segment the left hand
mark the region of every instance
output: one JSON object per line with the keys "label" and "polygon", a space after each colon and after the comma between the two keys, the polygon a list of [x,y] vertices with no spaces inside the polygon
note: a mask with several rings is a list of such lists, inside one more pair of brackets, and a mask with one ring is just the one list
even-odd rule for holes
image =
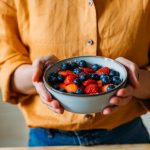
{"label": "left hand", "polygon": [[140,72],[140,70],[138,66],[134,63],[122,57],[120,57],[115,60],[117,61],[124,65],[127,69],[129,78],[129,82],[125,88],[121,88],[121,89],[117,91],[116,95],[111,98],[110,101],[110,105],[104,109],[102,113],[105,115],[113,113],[113,112],[118,109],[117,108],[127,104],[131,99],[133,96],[136,97],[140,97],[138,91],[139,93],[140,85],[141,87],[140,83],[141,84],[139,80]]}

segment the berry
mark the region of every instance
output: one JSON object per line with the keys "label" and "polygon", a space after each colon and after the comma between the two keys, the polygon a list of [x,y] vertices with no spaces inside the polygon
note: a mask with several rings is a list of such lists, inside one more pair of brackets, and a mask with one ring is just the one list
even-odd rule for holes
{"label": "berry", "polygon": [[58,87],[61,88],[65,89],[66,85],[64,83],[60,83],[59,82]]}
{"label": "berry", "polygon": [[116,71],[112,69],[110,69],[109,76],[111,77],[115,76],[119,76],[119,72]]}
{"label": "berry", "polygon": [[97,64],[94,64],[94,66],[93,64],[91,68],[95,71],[96,71],[100,68],[102,67]]}
{"label": "berry", "polygon": [[96,85],[96,80],[90,79],[87,80],[82,83],[85,87],[92,83],[95,83]]}
{"label": "berry", "polygon": [[61,70],[65,70],[70,69],[70,65],[67,63],[62,63],[61,66]]}
{"label": "berry", "polygon": [[101,74],[99,77],[100,81],[104,76],[109,76],[106,74]]}
{"label": "berry", "polygon": [[63,75],[65,77],[69,75],[75,74],[73,72],[69,70],[65,70],[65,71],[62,70],[58,72],[58,74]]}
{"label": "berry", "polygon": [[78,94],[84,94],[84,91],[80,88],[78,88],[75,93]]}
{"label": "berry", "polygon": [[101,92],[107,92],[113,89],[114,85],[112,84],[107,84],[103,86],[102,86],[101,90],[103,91]]}
{"label": "berry", "polygon": [[88,77],[87,78],[87,74],[81,74],[80,73],[79,78],[81,81],[85,81]]}
{"label": "berry", "polygon": [[113,85],[114,84],[110,85],[107,87],[107,92],[112,90],[116,87]]}
{"label": "berry", "polygon": [[56,76],[51,76],[49,77],[48,78],[48,82],[50,83],[54,83],[58,81]]}
{"label": "berry", "polygon": [[79,66],[82,67],[86,67],[87,65],[86,61],[82,60],[80,61],[79,62]]}
{"label": "berry", "polygon": [[53,88],[58,90],[59,88],[59,86],[55,84],[51,86],[53,87]]}
{"label": "berry", "polygon": [[110,80],[109,76],[105,76],[101,79],[103,84],[103,85],[108,84],[112,81]]}
{"label": "berry", "polygon": [[110,69],[107,67],[103,67],[99,69],[96,71],[96,74],[100,75],[103,74],[109,74]]}
{"label": "berry", "polygon": [[93,69],[89,68],[80,68],[82,69],[84,73],[93,73],[95,71]]}
{"label": "berry", "polygon": [[77,79],[74,79],[73,83],[77,85],[81,85],[82,82],[81,81],[79,78],[75,78]]}
{"label": "berry", "polygon": [[76,68],[72,71],[76,74],[78,74],[82,72],[83,71],[79,68]]}
{"label": "berry", "polygon": [[99,75],[98,75],[94,73],[93,73],[90,75],[91,79],[98,80],[99,79]]}
{"label": "berry", "polygon": [[64,82],[66,85],[71,84],[73,83],[75,78],[77,77],[73,75],[69,75],[65,78]]}
{"label": "berry", "polygon": [[74,94],[74,92],[67,92],[70,94]]}
{"label": "berry", "polygon": [[66,91],[64,88],[60,88],[59,91],[63,92],[67,92]]}
{"label": "berry", "polygon": [[102,86],[102,82],[103,81],[99,80],[97,82],[98,87],[101,88]]}
{"label": "berry", "polygon": [[72,62],[71,61],[70,66],[72,70],[78,67],[78,64],[76,62]]}
{"label": "berry", "polygon": [[58,82],[63,82],[64,80],[64,76],[59,74],[57,77]]}
{"label": "berry", "polygon": [[98,88],[97,84],[88,84],[90,85],[86,86],[84,92],[87,94],[95,94],[99,92],[99,86]]}
{"label": "berry", "polygon": [[54,72],[50,73],[50,76],[53,76],[57,77],[58,75],[58,73]]}
{"label": "berry", "polygon": [[111,80],[113,84],[118,85],[123,81],[119,78],[121,77],[115,76],[113,76]]}

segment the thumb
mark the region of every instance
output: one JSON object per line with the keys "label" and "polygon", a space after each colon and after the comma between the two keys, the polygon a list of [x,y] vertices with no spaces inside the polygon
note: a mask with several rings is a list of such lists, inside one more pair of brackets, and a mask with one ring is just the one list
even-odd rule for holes
{"label": "thumb", "polygon": [[43,65],[40,60],[35,60],[35,62],[33,62],[33,71],[32,80],[33,82],[37,82],[41,81],[41,79],[43,72]]}

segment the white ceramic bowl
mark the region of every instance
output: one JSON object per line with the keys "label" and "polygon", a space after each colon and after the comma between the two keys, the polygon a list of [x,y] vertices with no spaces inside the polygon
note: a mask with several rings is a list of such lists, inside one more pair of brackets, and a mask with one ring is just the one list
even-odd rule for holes
{"label": "white ceramic bowl", "polygon": [[[127,78],[127,72],[124,66],[119,63],[116,61],[111,59],[98,56],[82,56],[80,57],[75,57],[62,60],[47,68],[44,73],[43,80],[44,84],[46,88],[61,104],[64,108],[66,110],[72,112],[84,114],[95,113],[102,111],[102,109],[108,105],[109,105],[109,101],[110,97],[114,95],[117,91],[119,89],[125,86]],[[92,64],[97,64],[102,66],[106,66],[119,72],[120,74],[120,78],[122,79],[122,83],[115,88],[109,92],[93,95],[79,94],[71,94],[62,92],[55,89],[50,86],[47,81],[48,81],[48,74],[49,74],[53,72],[57,72],[60,67],[62,63],[66,62],[70,62],[79,61],[81,60],[85,60],[87,63]]]}

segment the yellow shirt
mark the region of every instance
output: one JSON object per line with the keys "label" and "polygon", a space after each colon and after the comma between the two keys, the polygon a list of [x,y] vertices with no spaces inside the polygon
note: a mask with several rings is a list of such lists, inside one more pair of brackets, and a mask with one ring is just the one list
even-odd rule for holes
{"label": "yellow shirt", "polygon": [[67,130],[75,130],[99,128],[111,129],[120,125],[148,111],[150,107],[150,102],[134,98],[126,105],[121,107],[113,114],[104,116],[100,113],[95,113],[91,119],[85,118],[83,114],[77,114],[65,111],[63,115],[57,114],[48,109],[47,106],[42,103],[38,95],[31,96],[12,93],[10,89],[10,78],[15,69],[20,65],[27,63],[31,63],[38,57],[50,54],[56,55],[60,59],[62,59],[74,56],[89,55],[100,55],[114,59],[120,56],[127,58],[136,63],[141,67],[149,68],[148,65],[149,59],[148,55],[150,43],[150,0],[94,0],[93,4],[88,2],[88,0],[17,0],[0,0],[0,84],[3,100],[11,103],[18,104],[24,115],[26,121],[29,127],[36,127],[55,128]]}

